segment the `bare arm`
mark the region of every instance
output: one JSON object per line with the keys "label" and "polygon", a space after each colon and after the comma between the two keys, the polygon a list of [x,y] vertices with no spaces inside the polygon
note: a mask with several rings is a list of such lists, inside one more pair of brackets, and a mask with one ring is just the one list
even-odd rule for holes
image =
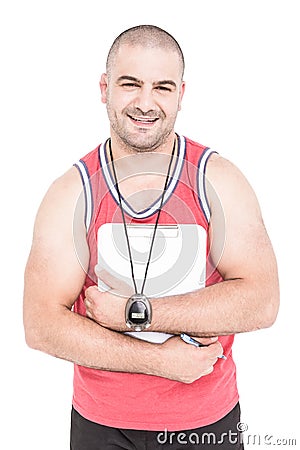
{"label": "bare arm", "polygon": [[279,291],[276,259],[262,219],[260,209],[255,194],[246,179],[236,167],[226,160],[218,156],[213,156],[207,167],[207,175],[210,182],[207,187],[211,209],[211,219],[209,233],[211,244],[211,258],[225,281],[187,295],[153,301],[154,319],[153,327],[160,329],[168,328],[169,332],[179,331],[181,326],[185,330],[196,335],[220,335],[250,331],[270,326],[274,321],[277,315],[279,300]]}
{"label": "bare arm", "polygon": [[[211,257],[223,278],[224,282],[182,295],[152,299],[153,313],[153,321],[149,331],[161,331],[177,334],[183,331],[198,336],[216,336],[249,331],[270,326],[276,318],[279,300],[279,292],[276,262],[272,247],[263,223],[259,206],[255,195],[245,178],[235,166],[218,156],[213,156],[208,164],[207,175],[210,182],[207,187],[211,209],[211,219],[209,233],[211,244]],[[91,288],[88,292],[88,303],[91,307],[92,317],[104,325],[117,329],[124,329],[124,299],[114,297],[116,302],[97,302],[99,294]],[[109,300],[110,293],[106,293],[103,298]]]}
{"label": "bare arm", "polygon": [[[86,233],[84,225],[84,207],[79,198],[82,188],[81,181],[77,169],[73,168],[53,184],[46,195],[39,210],[36,220],[32,247],[25,273],[24,306],[24,323],[26,340],[29,346],[57,357],[89,367],[106,370],[132,372],[163,376],[185,382],[190,382],[211,371],[215,362],[222,351],[220,344],[216,342],[200,352],[185,355],[195,349],[186,349],[186,345],[177,338],[161,346],[137,340],[100,326],[91,320],[73,312],[72,307],[83,286],[85,278],[85,270],[88,264],[89,254],[85,237]],[[73,243],[74,217],[76,217],[75,233],[81,241],[80,262]],[[178,359],[178,352],[182,354],[182,368],[173,363]],[[191,359],[197,357],[198,363],[194,366],[190,364]]]}

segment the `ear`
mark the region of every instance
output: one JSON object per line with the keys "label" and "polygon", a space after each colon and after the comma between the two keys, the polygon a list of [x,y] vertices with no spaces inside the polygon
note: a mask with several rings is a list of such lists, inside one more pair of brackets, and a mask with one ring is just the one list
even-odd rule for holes
{"label": "ear", "polygon": [[107,74],[104,73],[103,75],[102,73],[99,84],[101,93],[101,99],[102,103],[106,103],[107,99],[107,89],[108,85],[107,78]]}
{"label": "ear", "polygon": [[181,106],[182,100],[185,90],[185,86],[186,86],[184,81],[182,81],[179,95],[178,110],[179,111],[181,110]]}

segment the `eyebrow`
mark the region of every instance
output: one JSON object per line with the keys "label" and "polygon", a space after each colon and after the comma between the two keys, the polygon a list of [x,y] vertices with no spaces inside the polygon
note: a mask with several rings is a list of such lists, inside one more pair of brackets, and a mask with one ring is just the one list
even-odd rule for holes
{"label": "eyebrow", "polygon": [[[120,76],[117,80],[117,83],[124,81],[132,81],[141,84],[144,82],[135,77],[128,75],[122,75],[124,76]],[[172,80],[163,80],[155,82],[152,84],[156,86],[170,85],[174,87],[175,88],[177,87],[176,83]]]}
{"label": "eyebrow", "polygon": [[120,76],[117,80],[117,82],[119,82],[127,80],[137,82],[141,84],[142,84],[142,81],[140,80],[135,77],[128,75],[122,75],[124,76]]}
{"label": "eyebrow", "polygon": [[176,88],[177,87],[176,83],[172,80],[161,80],[163,81],[159,81],[152,84],[157,85],[161,85],[159,86],[167,85],[171,85]]}

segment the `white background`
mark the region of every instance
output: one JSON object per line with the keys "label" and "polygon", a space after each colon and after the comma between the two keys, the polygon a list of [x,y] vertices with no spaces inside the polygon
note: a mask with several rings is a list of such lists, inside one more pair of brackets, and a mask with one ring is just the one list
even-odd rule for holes
{"label": "white background", "polygon": [[[143,23],[155,24],[164,28],[177,38],[185,54],[187,87],[182,110],[179,115],[176,130],[216,150],[239,166],[252,184],[260,201],[266,226],[271,237],[278,260],[281,286],[281,307],[277,322],[271,329],[237,336],[234,352],[237,364],[243,419],[248,425],[248,434],[273,435],[272,446],[276,439],[297,439],[300,446],[299,425],[299,371],[295,368],[299,358],[299,337],[297,331],[299,320],[298,258],[299,248],[299,218],[298,209],[299,177],[296,157],[299,150],[299,82],[300,78],[299,51],[300,34],[298,1],[288,0],[263,0],[241,1],[221,0],[128,2],[124,1],[21,1],[5,0],[0,5],[1,78],[0,83],[1,169],[1,361],[0,406],[1,422],[0,445],[2,449],[59,450],[68,449],[70,408],[72,391],[72,365],[29,349],[25,346],[22,325],[22,304],[23,272],[31,242],[33,223],[37,208],[49,184],[79,158],[98,145],[109,134],[105,108],[100,101],[98,82],[105,65],[106,54],[114,38],[128,27]],[[271,445],[257,444],[248,448],[267,448]]]}

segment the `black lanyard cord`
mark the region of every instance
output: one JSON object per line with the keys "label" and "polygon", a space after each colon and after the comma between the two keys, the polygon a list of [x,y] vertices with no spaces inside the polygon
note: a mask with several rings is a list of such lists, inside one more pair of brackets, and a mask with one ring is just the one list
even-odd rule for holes
{"label": "black lanyard cord", "polygon": [[[152,238],[150,246],[149,253],[142,285],[140,294],[143,294],[146,281],[147,277],[153,249],[155,237],[162,208],[170,176],[171,169],[176,147],[176,139],[175,139],[166,177],[161,199],[160,205],[158,210],[153,232]],[[127,227],[125,218],[124,209],[122,203],[122,199],[118,183],[112,152],[111,143],[111,138],[109,141],[109,146],[110,156],[114,178],[116,191],[117,191],[120,209],[121,210],[122,218],[126,240],[131,269],[131,275],[136,295],[138,292],[134,272],[133,260],[131,250]]]}

